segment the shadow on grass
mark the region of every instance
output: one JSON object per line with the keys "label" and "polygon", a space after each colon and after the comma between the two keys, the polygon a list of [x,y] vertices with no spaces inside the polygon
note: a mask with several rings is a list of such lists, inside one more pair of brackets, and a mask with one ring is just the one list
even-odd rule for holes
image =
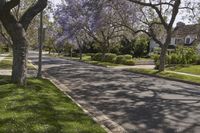
{"label": "shadow on grass", "polygon": [[67,133],[104,133],[105,131],[97,124],[93,120],[83,113],[83,111],[78,107],[67,97],[63,94],[53,85],[47,80],[39,79],[29,79],[28,83],[27,88],[20,88],[13,84],[9,84],[9,77],[0,76],[0,80],[0,97],[0,132],[7,133]]}

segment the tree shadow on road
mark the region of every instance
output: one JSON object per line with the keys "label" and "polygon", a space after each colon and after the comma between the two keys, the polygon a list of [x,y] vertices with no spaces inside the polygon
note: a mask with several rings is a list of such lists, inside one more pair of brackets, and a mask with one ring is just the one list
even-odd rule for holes
{"label": "tree shadow on road", "polygon": [[194,86],[182,83],[165,80],[121,71],[108,69],[84,64],[78,65],[74,63],[69,64],[57,67],[53,67],[46,70],[48,73],[62,83],[66,84],[72,90],[71,94],[75,99],[80,100],[84,100],[90,105],[95,107],[111,118],[113,120],[124,127],[127,131],[131,132],[148,133],[173,133],[177,132],[186,133],[195,133],[200,131],[200,86]]}

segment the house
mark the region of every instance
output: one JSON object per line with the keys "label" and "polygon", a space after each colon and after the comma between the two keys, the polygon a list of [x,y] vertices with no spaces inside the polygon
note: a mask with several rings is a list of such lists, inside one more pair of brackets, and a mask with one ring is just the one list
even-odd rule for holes
{"label": "house", "polygon": [[[179,45],[189,46],[193,46],[195,44],[199,45],[198,46],[199,51],[200,49],[200,24],[185,25],[187,24],[180,22],[178,22],[174,30],[174,33],[172,34],[171,43],[169,46],[169,49],[173,49]],[[159,48],[159,45],[152,40],[150,42],[150,51],[152,52],[157,48]]]}

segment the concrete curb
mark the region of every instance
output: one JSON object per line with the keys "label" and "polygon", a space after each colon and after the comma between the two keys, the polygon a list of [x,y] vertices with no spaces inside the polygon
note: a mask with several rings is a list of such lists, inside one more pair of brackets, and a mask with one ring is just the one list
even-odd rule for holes
{"label": "concrete curb", "polygon": [[133,73],[145,75],[157,78],[161,78],[167,80],[179,82],[193,85],[197,85],[200,86],[200,83],[196,83],[194,82],[188,81],[177,79],[170,78],[166,77],[164,77],[157,75],[150,74],[139,72],[135,72],[128,70],[122,70],[124,71]]}
{"label": "concrete curb", "polygon": [[116,123],[114,122],[100,111],[98,111],[98,109],[90,105],[84,101],[75,99],[73,97],[71,94],[71,90],[65,85],[61,83],[53,77],[51,76],[47,73],[43,73],[44,77],[44,78],[49,80],[61,91],[67,96],[75,103],[88,115],[96,122],[99,123],[104,130],[109,133],[127,133],[127,131],[122,127]]}
{"label": "concrete curb", "polygon": [[[179,79],[174,79],[166,77],[164,77],[156,75],[143,73],[138,72],[134,72],[126,69],[122,69],[121,71],[124,71],[133,73],[145,75],[153,77],[160,78],[167,80],[179,82],[185,83],[193,85],[197,85],[200,86],[200,83],[190,82],[192,81],[187,81]],[[112,69],[112,67],[108,67],[92,64],[82,61],[70,60],[69,61],[79,62],[80,63],[87,64],[91,65],[105,68],[109,68]],[[67,58],[66,60],[68,60]]]}
{"label": "concrete curb", "polygon": [[[48,74],[49,73],[43,72],[43,78],[44,78],[48,80],[53,84],[62,92],[68,97],[78,106],[89,116],[97,123],[108,133],[128,133],[123,127],[113,121],[96,108],[94,106],[90,106],[90,105],[81,100],[76,100],[69,94],[71,94],[71,90],[65,85],[61,83],[56,79]],[[37,70],[37,66],[30,60],[31,64],[32,63],[36,70]]]}

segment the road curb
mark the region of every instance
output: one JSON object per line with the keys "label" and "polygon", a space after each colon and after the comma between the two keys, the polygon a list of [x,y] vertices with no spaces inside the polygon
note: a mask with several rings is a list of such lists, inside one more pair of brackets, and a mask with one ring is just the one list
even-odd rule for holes
{"label": "road curb", "polygon": [[75,100],[70,94],[71,90],[65,85],[59,82],[58,80],[51,76],[47,73],[43,73],[44,78],[49,80],[53,84],[61,91],[67,96],[76,104],[88,115],[96,122],[108,133],[127,133],[127,131],[122,127],[113,121],[96,108],[81,100]]}
{"label": "road curb", "polygon": [[[200,83],[190,82],[192,81],[187,81],[179,79],[174,79],[166,77],[158,76],[159,75],[148,74],[140,72],[134,72],[126,69],[122,69],[124,70],[120,70],[123,71],[129,72],[133,73],[145,75],[153,77],[160,78],[167,80],[178,82],[189,84],[193,85],[197,85],[200,86]],[[87,64],[100,67],[105,68],[110,68],[113,69],[111,67],[107,67],[93,64],[88,63],[83,61],[69,60],[70,61],[79,62],[80,63]],[[68,60],[67,58],[66,60]]]}
{"label": "road curb", "polygon": [[200,83],[196,83],[194,82],[188,81],[177,79],[167,78],[169,77],[164,77],[157,75],[149,74],[140,72],[136,72],[128,70],[121,70],[124,71],[133,73],[138,74],[149,76],[157,78],[161,78],[167,80],[178,82],[184,83],[192,85],[196,85],[200,86]]}
{"label": "road curb", "polygon": [[[46,72],[43,72],[43,78],[47,79],[48,80],[53,84],[62,92],[68,97],[76,104],[88,115],[97,123],[108,133],[128,133],[124,128],[115,122],[113,121],[96,108],[94,106],[90,106],[90,105],[85,103],[84,101],[80,100],[75,100],[70,94],[71,90],[64,84],[61,83],[56,79],[50,75]],[[36,70],[37,70],[37,66],[30,60],[31,64],[32,63]],[[85,62],[81,62],[79,63],[83,63]]]}

